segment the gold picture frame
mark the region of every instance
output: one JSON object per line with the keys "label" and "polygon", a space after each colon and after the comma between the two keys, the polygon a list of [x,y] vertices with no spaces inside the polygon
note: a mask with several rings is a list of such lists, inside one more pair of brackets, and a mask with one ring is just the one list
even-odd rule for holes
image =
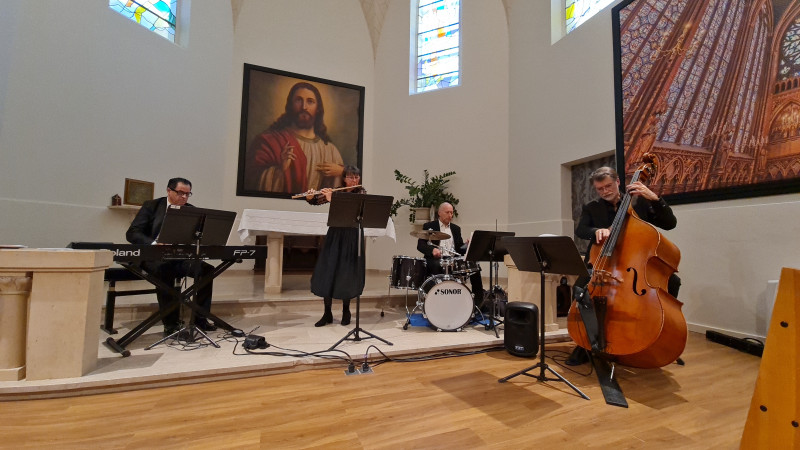
{"label": "gold picture frame", "polygon": [[123,203],[131,205],[137,205],[141,206],[145,201],[153,199],[154,191],[154,183],[146,181],[127,178],[125,180],[125,185]]}

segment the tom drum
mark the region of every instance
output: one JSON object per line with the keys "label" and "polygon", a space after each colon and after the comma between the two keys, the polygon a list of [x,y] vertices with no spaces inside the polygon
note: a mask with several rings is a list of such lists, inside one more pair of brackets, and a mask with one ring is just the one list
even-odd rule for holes
{"label": "tom drum", "polygon": [[393,256],[392,267],[390,275],[390,287],[400,289],[419,289],[425,280],[426,264],[425,258],[415,258],[399,255]]}

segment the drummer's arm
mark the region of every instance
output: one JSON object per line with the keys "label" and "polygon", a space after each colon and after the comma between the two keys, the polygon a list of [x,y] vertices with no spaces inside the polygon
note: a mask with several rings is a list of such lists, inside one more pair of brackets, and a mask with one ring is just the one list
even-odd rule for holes
{"label": "drummer's arm", "polygon": [[417,249],[427,258],[435,258],[439,257],[434,253],[439,250],[428,243],[430,242],[424,239],[419,239],[418,242]]}

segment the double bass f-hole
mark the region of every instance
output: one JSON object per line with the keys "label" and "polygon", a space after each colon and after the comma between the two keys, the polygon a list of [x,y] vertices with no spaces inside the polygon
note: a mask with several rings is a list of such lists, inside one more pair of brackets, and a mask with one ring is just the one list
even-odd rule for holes
{"label": "double bass f-hole", "polygon": [[629,267],[625,270],[628,272],[633,272],[633,278],[632,289],[634,294],[638,296],[643,296],[646,294],[647,290],[643,288],[642,288],[640,292],[637,287],[638,279],[639,275],[637,269],[633,267]]}

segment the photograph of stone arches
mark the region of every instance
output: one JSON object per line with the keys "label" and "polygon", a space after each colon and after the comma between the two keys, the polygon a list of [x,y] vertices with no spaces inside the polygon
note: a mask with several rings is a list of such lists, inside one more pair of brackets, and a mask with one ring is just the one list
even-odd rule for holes
{"label": "photograph of stone arches", "polygon": [[627,0],[612,9],[614,49],[618,168],[629,177],[641,164],[644,153],[655,154],[659,162],[658,172],[650,183],[673,204],[767,195],[800,191],[800,3],[792,0]]}

